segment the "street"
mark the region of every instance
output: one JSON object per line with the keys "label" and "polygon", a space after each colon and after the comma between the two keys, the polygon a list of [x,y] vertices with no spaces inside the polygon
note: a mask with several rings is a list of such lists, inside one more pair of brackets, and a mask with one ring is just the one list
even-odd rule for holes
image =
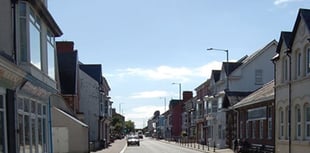
{"label": "street", "polygon": [[196,151],[192,149],[190,149],[173,144],[169,144],[169,142],[159,141],[149,138],[145,138],[140,140],[140,146],[128,146],[125,151],[124,153],[138,153],[136,152],[143,153],[168,153],[166,152],[173,153],[201,153],[201,151]]}

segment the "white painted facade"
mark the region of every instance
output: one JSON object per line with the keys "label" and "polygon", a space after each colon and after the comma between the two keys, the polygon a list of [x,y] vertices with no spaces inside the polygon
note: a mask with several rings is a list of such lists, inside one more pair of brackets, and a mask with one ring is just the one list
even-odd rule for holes
{"label": "white painted facade", "polygon": [[98,82],[88,75],[83,71],[79,69],[79,77],[80,77],[79,81],[79,85],[80,95],[79,94],[80,102],[80,112],[84,113],[84,120],[83,122],[87,124],[89,127],[89,139],[91,142],[95,142],[99,140],[98,136],[100,135],[98,134],[99,128],[99,114],[100,110],[99,97],[99,86]]}
{"label": "white painted facade", "polygon": [[[297,152],[300,153],[308,153],[310,149],[310,94],[309,90],[310,84],[310,43],[308,39],[310,38],[309,24],[305,21],[301,14],[302,11],[300,10],[293,30],[290,34],[292,38],[290,39],[291,45],[283,42],[279,49],[278,59],[276,59],[276,78],[275,76],[276,84],[275,88],[276,104],[276,113],[275,126],[276,124],[275,143],[276,147],[274,152],[281,153]],[[303,10],[304,13],[310,14],[310,10]],[[291,117],[291,124],[288,123],[290,115]],[[287,56],[286,51],[291,51]],[[291,116],[289,113],[289,107],[291,110]],[[281,39],[283,32],[280,38]]]}
{"label": "white painted facade", "polygon": [[[276,49],[278,44],[274,39],[265,46],[254,53],[250,56],[246,58],[241,61],[241,65],[237,67],[234,71],[230,73],[229,78],[229,88],[228,92],[250,92],[254,91],[260,87],[264,84],[274,79],[274,67],[272,61],[271,61],[275,54]],[[224,108],[224,102],[227,95],[226,90],[225,92],[227,82],[225,68],[223,63],[221,71],[220,78],[216,83],[214,80],[213,75],[210,82],[210,88],[213,93],[213,95],[205,98],[208,104],[208,107],[212,106],[212,109],[207,109],[211,111],[207,113],[207,124],[210,134],[206,134],[209,136],[208,140],[210,144],[214,145],[218,148],[226,148],[226,133],[225,131],[227,126],[226,123],[226,108]],[[230,102],[230,105],[232,105],[236,102]]]}

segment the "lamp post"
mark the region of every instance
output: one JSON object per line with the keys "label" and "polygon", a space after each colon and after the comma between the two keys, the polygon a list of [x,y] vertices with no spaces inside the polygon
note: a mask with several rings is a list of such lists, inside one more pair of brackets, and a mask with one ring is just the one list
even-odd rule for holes
{"label": "lamp post", "polygon": [[171,84],[176,85],[177,84],[179,87],[179,99],[181,102],[181,83],[177,83],[174,82]]}
{"label": "lamp post", "polygon": [[119,113],[122,114],[121,105],[124,103],[119,103]]}
{"label": "lamp post", "polygon": [[166,97],[160,97],[160,99],[164,99],[164,110],[166,113]]}
{"label": "lamp post", "polygon": [[229,90],[229,81],[228,83],[229,79],[229,68],[228,63],[229,65],[228,61],[229,63],[229,51],[226,49],[221,49],[211,48],[206,49],[209,51],[213,51],[211,50],[216,51],[221,51],[226,52],[226,63],[227,61],[226,68],[226,76],[227,74],[226,79],[227,79],[226,86],[226,90]]}

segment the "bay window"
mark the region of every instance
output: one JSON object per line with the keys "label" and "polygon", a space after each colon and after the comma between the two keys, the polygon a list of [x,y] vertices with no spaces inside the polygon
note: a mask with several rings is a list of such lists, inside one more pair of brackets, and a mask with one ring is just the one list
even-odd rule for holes
{"label": "bay window", "polygon": [[4,92],[1,91],[1,87],[0,89],[0,152],[3,153],[7,153],[7,147],[6,149],[7,144],[6,137],[6,125],[5,108],[5,96]]}
{"label": "bay window", "polygon": [[38,69],[38,70],[47,75],[52,79],[55,80],[55,41],[54,36],[44,22],[40,17],[36,11],[25,1],[20,1],[18,7],[19,13],[19,31],[18,29],[19,35],[19,60],[23,63],[29,63]]}

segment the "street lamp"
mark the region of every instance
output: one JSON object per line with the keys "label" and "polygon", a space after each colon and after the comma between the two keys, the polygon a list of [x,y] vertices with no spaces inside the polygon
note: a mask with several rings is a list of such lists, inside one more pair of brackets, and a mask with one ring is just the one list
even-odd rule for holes
{"label": "street lamp", "polygon": [[160,97],[160,99],[164,99],[164,110],[166,113],[166,97]]}
{"label": "street lamp", "polygon": [[227,74],[226,78],[227,80],[226,85],[226,89],[229,90],[229,81],[228,83],[229,79],[229,68],[228,63],[229,65],[228,61],[229,63],[229,57],[228,59],[229,55],[229,51],[226,49],[221,49],[211,48],[206,49],[209,51],[213,51],[211,50],[216,51],[222,51],[226,52],[226,63],[227,61],[226,68],[226,76]]}
{"label": "street lamp", "polygon": [[119,114],[122,114],[121,105],[124,103],[119,103]]}
{"label": "street lamp", "polygon": [[177,83],[173,82],[172,84],[174,85],[178,84],[179,86],[179,99],[181,102],[181,83]]}

